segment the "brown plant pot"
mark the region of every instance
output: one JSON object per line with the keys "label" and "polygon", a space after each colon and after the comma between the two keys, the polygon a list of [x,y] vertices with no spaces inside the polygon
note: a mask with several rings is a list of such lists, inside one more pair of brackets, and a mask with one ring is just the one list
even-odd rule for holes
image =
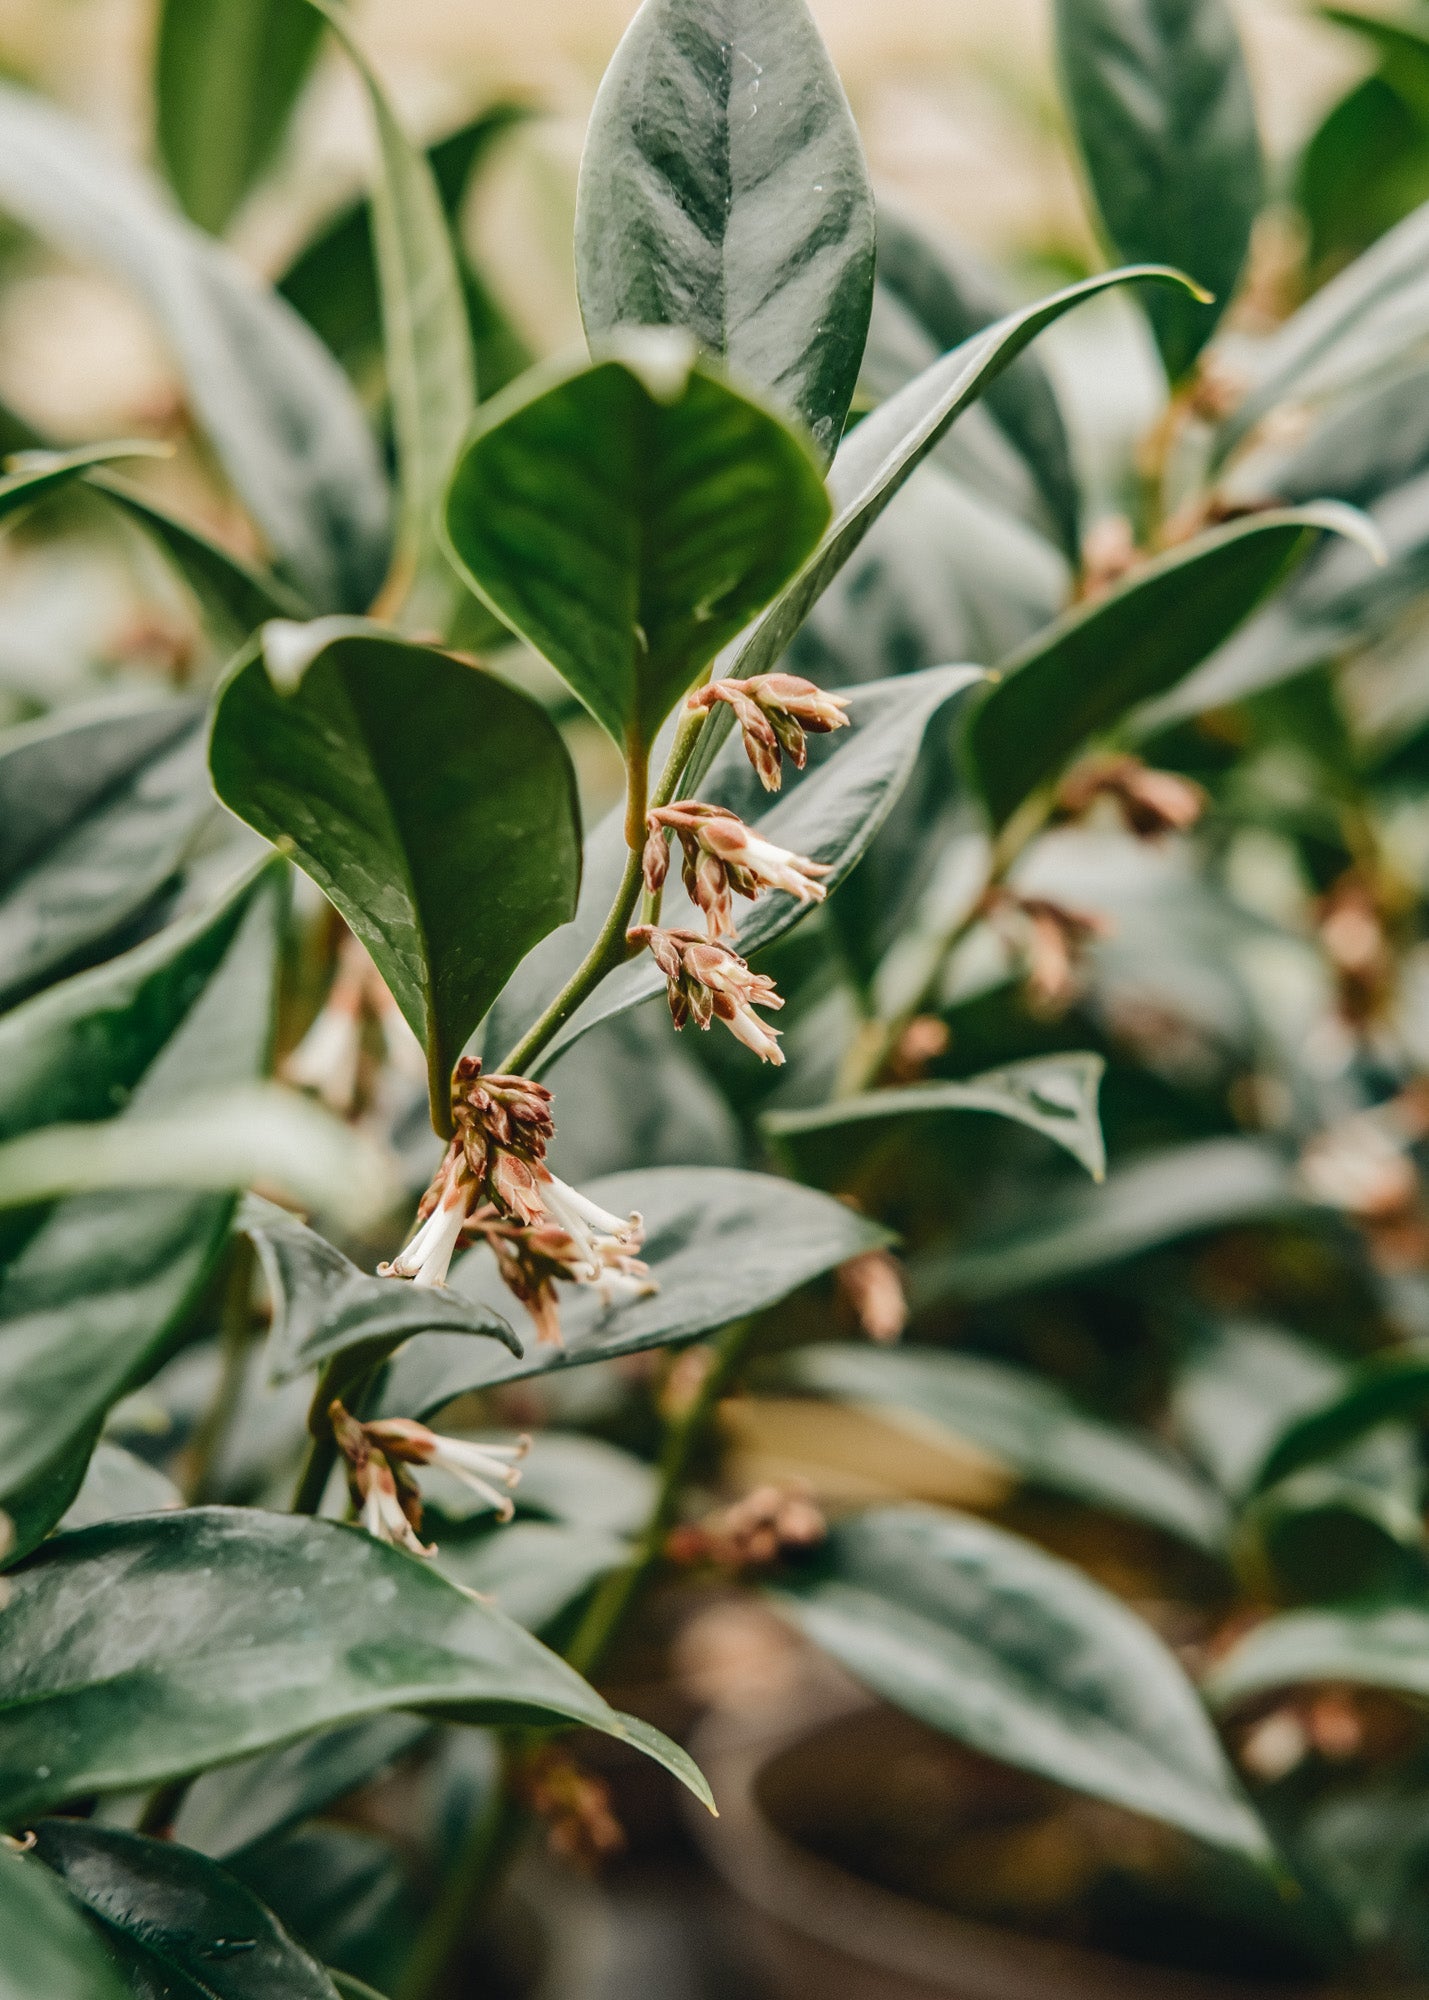
{"label": "brown plant pot", "polygon": [[878,1707],[844,1681],[805,1685],[779,1707],[718,1713],[705,1722],[690,1747],[712,1785],[721,1817],[689,1812],[693,1835],[734,1897],[745,1929],[779,2000],[1349,2000],[1346,1988],[1215,1977],[1142,1963],[950,1913],[867,1881],[804,1848],[775,1827],[760,1801],[760,1781],[778,1759],[821,1736],[836,1743],[835,1726],[854,1729]]}

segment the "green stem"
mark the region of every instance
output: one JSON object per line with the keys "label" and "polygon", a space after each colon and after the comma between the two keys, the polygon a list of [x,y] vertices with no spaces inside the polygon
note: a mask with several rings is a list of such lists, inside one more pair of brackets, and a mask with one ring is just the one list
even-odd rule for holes
{"label": "green stem", "polygon": [[221,1320],[220,1373],[212,1398],[182,1456],[179,1483],[191,1505],[201,1504],[207,1496],[212,1475],[236,1416],[249,1360],[252,1288],[255,1253],[248,1237],[235,1237],[225,1288]]}
{"label": "green stem", "polygon": [[147,1800],[137,1824],[137,1832],[156,1838],[166,1837],[172,1828],[180,1807],[193,1781],[192,1776],[171,1781],[156,1788]]}
{"label": "green stem", "polygon": [[526,1813],[515,1799],[507,1771],[484,1810],[475,1818],[412,1947],[398,1990],[398,2000],[430,2000],[441,1991],[454,1956],[472,1928],[473,1920],[488,1900],[498,1874],[522,1836]]}

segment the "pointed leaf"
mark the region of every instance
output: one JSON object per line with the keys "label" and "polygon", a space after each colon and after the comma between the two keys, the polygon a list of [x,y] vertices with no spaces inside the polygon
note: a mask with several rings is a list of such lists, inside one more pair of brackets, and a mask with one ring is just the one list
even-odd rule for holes
{"label": "pointed leaf", "polygon": [[367,1275],[312,1229],[284,1210],[256,1196],[246,1198],[237,1221],[258,1247],[274,1315],[269,1359],[273,1378],[280,1383],[343,1354],[356,1372],[363,1372],[415,1333],[443,1332],[494,1337],[520,1356],[522,1346],[504,1318],[444,1288],[429,1288]]}
{"label": "pointed leaf", "polygon": [[930,454],[958,416],[992,385],[1040,332],[1078,304],[1116,285],[1147,282],[1189,286],[1180,273],[1154,265],[1117,271],[1082,282],[1005,317],[945,355],[869,415],[843,440],[830,471],[828,483],[834,517],[811,555],[754,628],[731,652],[727,672],[744,677],[773,670],[813,605],[915,469]]}
{"label": "pointed leaf", "polygon": [[646,1223],[643,1257],[660,1287],[657,1294],[606,1310],[589,1287],[562,1287],[563,1347],[540,1346],[528,1317],[503,1289],[488,1252],[469,1252],[452,1270],[452,1289],[459,1294],[509,1313],[526,1343],[522,1358],[422,1337],[396,1355],[374,1395],[372,1404],[384,1414],[425,1417],[472,1389],[690,1340],[776,1303],[802,1285],[850,1258],[891,1240],[885,1232],[831,1198],[795,1183],[746,1172],[689,1167],[648,1170],[599,1179],[583,1191],[616,1214],[638,1211]]}
{"label": "pointed leaf", "polygon": [[60,1523],[63,1532],[73,1531],[102,1522],[141,1514],[179,1509],[184,1503],[181,1493],[164,1474],[129,1451],[102,1439],[89,1461],[82,1484]]}
{"label": "pointed leaf", "polygon": [[72,1897],[38,1859],[0,1849],[0,1934],[6,1941],[0,1957],[0,2000],[133,2000],[129,1990]]}
{"label": "pointed leaf", "polygon": [[859,371],[872,301],[875,209],[860,140],[840,82],[803,0],[645,0],[615,54],[593,108],[582,164],[576,223],[577,277],[585,326],[593,341],[622,324],[684,327],[746,383],[803,422],[826,464],[837,448]]}
{"label": "pointed leaf", "polygon": [[1226,1707],[1284,1688],[1326,1682],[1381,1688],[1421,1700],[1429,1695],[1429,1600],[1421,1586],[1395,1593],[1394,1599],[1295,1612],[1270,1618],[1253,1628],[1213,1668],[1207,1680],[1207,1695],[1217,1706]]}
{"label": "pointed leaf", "polygon": [[344,9],[323,0],[307,1],[332,26],[362,78],[377,132],[381,168],[371,194],[372,237],[381,300],[386,366],[400,474],[401,506],[393,574],[383,594],[392,614],[406,630],[445,632],[460,594],[436,540],[436,510],[476,404],[474,361],[461,275],[443,203],[428,158],[408,140],[375,74],[354,39]]}
{"label": "pointed leaf", "polygon": [[202,765],[200,717],[187,702],[140,708],[110,703],[10,732],[0,743],[0,1005],[11,1005],[51,980],[93,963],[153,907],[214,808]]}
{"label": "pointed leaf", "polygon": [[1255,1485],[1258,1489],[1328,1456],[1395,1418],[1421,1420],[1429,1404],[1429,1353],[1412,1350],[1376,1356],[1347,1375],[1337,1389],[1293,1416],[1278,1433],[1256,1472]]}
{"label": "pointed leaf", "polygon": [[38,450],[15,455],[6,460],[7,475],[0,479],[0,522],[57,490],[94,467],[141,456],[167,458],[171,448],[155,442],[138,440],[85,446],[71,451]]}
{"label": "pointed leaf", "polygon": [[1105,234],[1124,259],[1163,261],[1181,267],[1214,295],[1218,312],[1168,292],[1145,301],[1170,378],[1180,379],[1206,342],[1235,290],[1262,197],[1262,169],[1252,93],[1234,18],[1225,0],[1199,0],[1169,5],[1147,0],[1056,0],[1057,47],[1065,95]]}
{"label": "pointed leaf", "polygon": [[1226,1509],[1215,1491],[1176,1456],[1153,1441],[1085,1414],[1059,1387],[1037,1375],[976,1356],[908,1346],[889,1349],[839,1344],[821,1344],[796,1350],[780,1372],[803,1388],[872,1410],[921,1438],[960,1438],[992,1456],[1028,1483],[1155,1526],[1204,1551],[1219,1552],[1228,1526]]}
{"label": "pointed leaf", "polygon": [[323,1968],[289,1936],[253,1894],[207,1858],[170,1842],[70,1819],[48,1819],[37,1828],[37,1853],[100,1926],[117,1960],[138,1992],[162,1994],[165,2000],[336,2000],[336,1991]]}
{"label": "pointed leaf", "polygon": [[[228,1234],[233,1202],[222,1194],[125,1193],[98,1202],[80,1195],[31,1216],[0,1277],[0,1502],[75,1453],[95,1432],[109,1406],[164,1361],[207,1282]],[[269,872],[244,884],[199,925],[184,925],[88,975],[51,990],[0,1022],[0,1123],[19,1130],[68,1101],[110,1111],[126,1101],[138,1117],[190,1098],[199,1082],[218,1084],[252,1078],[267,1062],[281,897],[278,880]]]}
{"label": "pointed leaf", "polygon": [[[620,1739],[635,1741],[636,1730],[560,1660],[501,1614],[473,1602],[421,1562],[344,1525],[238,1509],[204,1508],[102,1526],[52,1541],[11,1576],[4,1656],[0,1660],[0,1818],[23,1825],[54,1804],[86,1793],[133,1790],[279,1745],[317,1729],[397,1709],[434,1710],[466,1720],[586,1724]],[[640,1743],[702,1797],[708,1792],[688,1758],[665,1739],[640,1733]]]}
{"label": "pointed leaf", "polygon": [[608,1531],[587,1525],[520,1521],[478,1536],[453,1537],[440,1545],[435,1566],[450,1580],[492,1601],[502,1611],[530,1632],[545,1634],[587,1596],[597,1582],[630,1559],[630,1545]]}
{"label": "pointed leaf", "polygon": [[383,579],[388,545],[386,484],[367,425],[340,368],[293,311],[259,285],[231,253],[176,214],[148,178],[98,145],[89,132],[64,112],[12,84],[0,85],[0,208],[74,258],[95,262],[135,290],[155,317],[181,369],[193,406],[238,492],[294,579],[320,608],[364,609]]}
{"label": "pointed leaf", "polygon": [[1047,1136],[1070,1152],[1096,1180],[1102,1179],[1107,1159],[1096,1102],[1105,1065],[1103,1057],[1088,1053],[1034,1058],[963,1081],[936,1081],[858,1094],[809,1109],[769,1112],[760,1123],[772,1137],[794,1136],[873,1120],[964,1111],[986,1112],[1016,1120]]}
{"label": "pointed leaf", "polygon": [[294,105],[316,59],[323,24],[301,0],[163,0],[157,34],[154,81],[157,144],[171,184],[191,219],[216,234],[222,231],[276,152]]}
{"label": "pointed leaf", "polygon": [[1080,1572],[1005,1531],[973,1519],[909,1507],[875,1511],[836,1526],[814,1563],[779,1587],[776,1598],[811,1639],[877,1692],[958,1740],[991,1756],[1183,1829],[1212,1844],[1267,1861],[1271,1843],[1239,1787],[1200,1702],[1176,1660],[1144,1622]]}
{"label": "pointed leaf", "polygon": [[481,411],[475,436],[458,463],[446,504],[446,530],[453,559],[488,606],[553,664],[618,745],[652,743],[660,723],[716,652],[768,602],[807,556],[828,520],[828,502],[808,447],[778,419],[699,367],[688,335],[649,328],[615,336],[610,356],[559,380],[524,380]]}
{"label": "pointed leaf", "polygon": [[526,951],[574,912],[579,885],[580,831],[574,773],[558,731],[535,700],[459,659],[342,620],[303,628],[272,626],[265,629],[266,659],[255,651],[238,661],[217,698],[209,757],[215,789],[232,811],[298,859],[366,944],[412,1028],[427,1049],[434,1118],[446,1126],[450,1072],[467,1039]]}
{"label": "pointed leaf", "polygon": [[1374,534],[1365,518],[1335,502],[1260,514],[1203,536],[1150,562],[1107,597],[1075,610],[1000,667],[1002,677],[983,702],[970,731],[971,756],[994,823],[1001,827],[1031,793],[1053,780],[1088,739],[1111,728],[1139,704],[1164,693],[1208,656],[1313,547],[1320,533],[1333,532],[1363,542]]}

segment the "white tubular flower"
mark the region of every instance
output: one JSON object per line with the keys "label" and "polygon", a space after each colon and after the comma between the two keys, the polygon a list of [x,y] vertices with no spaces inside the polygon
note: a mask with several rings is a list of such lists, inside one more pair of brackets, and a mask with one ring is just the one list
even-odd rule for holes
{"label": "white tubular flower", "polygon": [[638,1213],[623,1219],[602,1209],[588,1198],[547,1172],[540,1184],[540,1197],[549,1216],[571,1239],[583,1259],[583,1265],[571,1273],[580,1282],[596,1282],[613,1260],[632,1255],[641,1247],[644,1226]]}
{"label": "white tubular flower", "polygon": [[515,1509],[509,1495],[520,1479],[520,1462],[530,1450],[531,1438],[523,1434],[514,1445],[506,1446],[442,1436],[414,1420],[385,1418],[363,1426],[368,1442],[388,1458],[413,1464],[434,1466],[451,1474],[493,1508],[504,1522],[511,1519]]}
{"label": "white tubular flower", "polygon": [[294,1086],[315,1092],[334,1112],[347,1114],[357,1101],[361,1053],[360,991],[354,996],[339,982],[297,1046],[292,1050],[281,1067],[285,1079]]}
{"label": "white tubular flower", "polygon": [[378,1275],[412,1280],[416,1285],[437,1288],[445,1286],[451,1262],[467,1220],[473,1191],[472,1186],[459,1171],[448,1176],[446,1185],[436,1204],[402,1252],[390,1262],[378,1265]]}
{"label": "white tubular flower", "polygon": [[730,870],[739,888],[738,873],[748,876],[757,889],[782,890],[804,904],[822,902],[828,893],[823,879],[832,869],[760,837],[732,814],[709,820],[701,830],[701,844]]}
{"label": "white tubular flower", "polygon": [[757,1007],[778,1011],[784,1003],[769,976],[756,973],[729,947],[691,931],[666,930],[643,924],[626,933],[630,942],[648,947],[667,980],[667,995],[674,1026],[680,1030],[690,1018],[704,1031],[717,1016],[743,1044],[764,1060],[778,1067],[784,1060],[776,1031],[753,1011]]}
{"label": "white tubular flower", "polygon": [[704,914],[711,939],[725,939],[735,935],[731,904],[731,891],[752,900],[763,890],[782,890],[805,904],[824,901],[829,867],[781,847],[752,831],[738,816],[724,808],[695,801],[684,801],[649,812],[643,866],[647,889],[656,894],[664,880],[667,863],[666,838],[673,832],[683,848],[683,877],[688,894]]}
{"label": "white tubular flower", "polygon": [[435,1547],[423,1544],[404,1511],[391,1469],[381,1452],[370,1451],[357,1477],[363,1489],[360,1515],[361,1525],[373,1538],[423,1558],[429,1558],[436,1553]]}

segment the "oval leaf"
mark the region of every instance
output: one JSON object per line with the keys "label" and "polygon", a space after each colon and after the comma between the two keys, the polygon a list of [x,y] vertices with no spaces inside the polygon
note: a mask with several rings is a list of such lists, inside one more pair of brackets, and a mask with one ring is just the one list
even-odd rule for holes
{"label": "oval leaf", "polygon": [[872,193],[858,133],[836,72],[802,0],[645,0],[619,46],[595,101],[582,162],[576,221],[577,278],[585,327],[594,341],[622,324],[684,327],[744,381],[803,422],[827,464],[839,443],[861,363],[872,300],[875,228]]}
{"label": "oval leaf", "polygon": [[1226,1707],[1283,1688],[1328,1681],[1381,1688],[1421,1699],[1429,1696],[1429,1606],[1421,1589],[1391,1601],[1294,1612],[1271,1618],[1258,1625],[1220,1660],[1207,1679],[1208,1697]]}
{"label": "oval leaf", "polygon": [[271,626],[265,629],[266,656],[240,659],[220,693],[213,722],[209,761],[216,791],[233,812],[294,856],[326,893],[370,951],[409,1023],[427,1050],[434,1119],[446,1126],[450,1073],[462,1047],[521,958],[576,909],[580,866],[579,812],[574,773],[557,729],[536,702],[494,677],[434,649],[398,641],[376,630],[323,621],[308,628]]}
{"label": "oval leaf", "polygon": [[524,381],[483,409],[476,434],[457,465],[446,505],[446,529],[453,558],[485,603],[553,664],[618,745],[650,745],[661,721],[707,663],[777,592],[808,554],[828,521],[828,502],[808,447],[772,415],[694,364],[694,347],[680,332],[646,329],[621,335],[610,357],[561,380]]}
{"label": "oval leaf", "polygon": [[708,1792],[684,1752],[613,1711],[580,1677],[513,1622],[469,1599],[421,1562],[342,1524],[237,1509],[205,1508],[102,1526],[52,1541],[11,1576],[4,1657],[0,1661],[0,1817],[18,1825],[82,1793],[134,1790],[273,1747],[320,1728],[396,1709],[441,1711],[464,1719],[584,1724],[647,1749],[702,1797]]}
{"label": "oval leaf", "polygon": [[39,1860],[0,1848],[0,1932],[6,1943],[0,1958],[0,2000],[132,2000],[132,1995],[71,1896]]}
{"label": "oval leaf", "polygon": [[452,1290],[471,1300],[508,1312],[527,1343],[523,1358],[418,1339],[394,1358],[373,1400],[382,1414],[425,1417],[469,1390],[688,1340],[771,1306],[814,1277],[889,1239],[887,1233],[827,1196],[785,1180],[746,1172],[688,1167],[649,1170],[605,1177],[583,1191],[618,1214],[636,1211],[645,1219],[646,1239],[642,1254],[660,1288],[657,1294],[606,1310],[590,1287],[566,1287],[562,1294],[563,1347],[540,1346],[525,1310],[512,1304],[486,1251],[471,1252],[453,1267]]}
{"label": "oval leaf", "polygon": [[[1233,16],[1224,0],[1201,0],[1171,6],[1143,0],[1056,0],[1057,47],[1065,95],[1105,233],[1120,257],[1174,263],[1211,291],[1222,313],[1236,288],[1262,195],[1262,167],[1250,83]],[[1172,381],[1186,373],[1220,317],[1184,294],[1156,293],[1145,302]]]}
{"label": "oval leaf", "polygon": [[1321,532],[1334,532],[1362,541],[1373,532],[1361,516],[1335,503],[1264,513],[1203,536],[1150,562],[1108,597],[1072,612],[1011,659],[1000,663],[1001,679],[989,692],[970,730],[970,751],[994,823],[1002,826],[1032,792],[1052,781],[1089,738],[1111,728],[1135,706],[1165,692],[1209,655],[1312,547]]}
{"label": "oval leaf", "polygon": [[1106,1061],[1099,1055],[1088,1053],[1034,1058],[963,1081],[936,1081],[858,1094],[809,1109],[766,1113],[760,1123],[773,1138],[838,1128],[849,1124],[893,1118],[967,1111],[991,1113],[1025,1124],[1060,1144],[1099,1181],[1105,1172],[1106,1155],[1096,1101]]}
{"label": "oval leaf", "polygon": [[884,1697],[976,1750],[1183,1829],[1208,1842],[1265,1861],[1271,1854],[1267,1835],[1239,1788],[1200,1702],[1177,1662],[1145,1623],[1078,1571],[1019,1538],[980,1521],[909,1507],[875,1511],[838,1526],[807,1572],[779,1586],[777,1598],[811,1640]]}
{"label": "oval leaf", "polygon": [[72,1896],[97,1920],[122,1967],[138,1991],[162,1993],[166,2000],[336,2000],[336,1991],[323,1968],[293,1940],[257,1898],[209,1859],[173,1843],[71,1819],[49,1819],[36,1828],[38,1857],[60,1876]]}

